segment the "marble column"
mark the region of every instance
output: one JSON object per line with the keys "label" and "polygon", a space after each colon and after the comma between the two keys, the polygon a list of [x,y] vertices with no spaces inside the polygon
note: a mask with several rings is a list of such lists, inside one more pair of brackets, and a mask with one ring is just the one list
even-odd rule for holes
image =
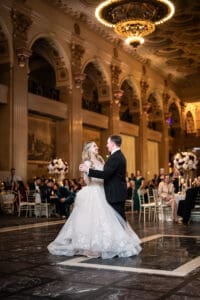
{"label": "marble column", "polygon": [[82,133],[83,129],[82,118],[82,95],[81,88],[77,88],[75,83],[73,83],[73,89],[72,87],[73,93],[69,94],[68,111],[68,115],[69,121],[68,119],[69,128],[68,126],[69,138],[68,144],[69,154],[69,177],[76,178],[80,176],[79,167],[80,162],[81,164],[82,144]]}
{"label": "marble column", "polygon": [[[148,115],[147,110],[149,109],[145,106],[143,106],[142,111],[140,115],[139,132],[139,165],[138,169],[142,170],[141,171],[141,173],[145,178],[148,168],[148,161],[147,142],[147,131],[148,119]],[[137,165],[138,167],[138,164]]]}
{"label": "marble column", "polygon": [[27,66],[28,58],[31,53],[27,47],[27,39],[28,31],[33,21],[29,17],[31,12],[27,5],[21,5],[21,3],[15,2],[13,8],[11,11],[11,17],[13,28],[13,37],[14,55],[14,59],[12,69],[12,76],[11,80],[12,84],[11,88],[12,114],[12,130],[11,143],[12,153],[11,166],[16,168],[16,173],[20,175],[24,181],[27,179],[27,168],[28,146],[28,83]]}
{"label": "marble column", "polygon": [[123,94],[123,91],[120,89],[119,84],[119,76],[121,73],[122,72],[118,64],[114,63],[110,65],[111,72],[112,92],[112,98],[110,102],[109,117],[109,130],[110,134],[114,134],[118,135],[120,132],[119,128],[120,116],[119,117],[120,109],[120,101]]}
{"label": "marble column", "polygon": [[167,92],[164,92],[163,95],[163,122],[162,139],[160,149],[160,166],[165,169],[165,172],[168,172],[169,154],[169,125],[168,120],[170,116],[170,114],[168,111],[168,107],[170,96]]}
{"label": "marble column", "polygon": [[162,135],[161,150],[160,148],[161,161],[161,168],[164,168],[165,172],[168,172],[169,166],[168,167],[169,161],[169,126],[168,121],[169,115],[170,114],[166,113],[164,115],[163,128]]}
{"label": "marble column", "polygon": [[69,163],[69,135],[68,131],[69,125],[69,121],[68,110],[69,100],[71,96],[71,92],[67,85],[65,86],[59,87],[60,97],[60,101],[67,105],[67,112],[64,120],[57,120],[56,123],[56,157],[61,158]]}
{"label": "marble column", "polygon": [[19,67],[17,58],[15,59],[12,70],[12,113],[12,143],[11,141],[12,146],[12,150],[11,167],[16,167],[16,173],[21,176],[23,180],[27,180],[27,166],[28,148],[27,150],[28,144],[28,108],[27,104],[28,94],[28,82],[27,69],[25,68]]}
{"label": "marble column", "polygon": [[[148,111],[150,107],[150,105],[147,100],[147,91],[149,87],[146,78],[142,78],[140,82],[141,94],[141,104],[142,110],[140,115],[139,132],[139,159],[140,165],[139,169],[140,169],[143,176],[145,177],[148,170],[148,161],[147,142],[147,137],[148,117]],[[147,71],[143,70],[143,71],[143,76],[145,76]]]}
{"label": "marble column", "polygon": [[186,109],[184,102],[182,101],[180,101],[180,138],[179,136],[180,140],[180,149],[185,149],[185,130],[184,132],[185,126],[185,107]]}
{"label": "marble column", "polygon": [[76,178],[80,176],[79,167],[80,162],[81,164],[82,144],[82,133],[83,129],[82,118],[82,84],[85,78],[85,74],[81,73],[82,65],[82,60],[85,50],[76,38],[73,42],[72,40],[71,48],[72,62],[71,60],[72,68],[73,81],[72,86],[72,92],[69,96],[68,107],[69,113],[68,111],[69,123],[69,153],[70,177]]}

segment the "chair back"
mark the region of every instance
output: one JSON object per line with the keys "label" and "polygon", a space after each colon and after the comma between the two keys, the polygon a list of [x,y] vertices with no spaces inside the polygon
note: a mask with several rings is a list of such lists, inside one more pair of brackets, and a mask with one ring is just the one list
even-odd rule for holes
{"label": "chair back", "polygon": [[26,193],[27,201],[30,202],[35,202],[35,198],[36,194],[34,190],[27,190]]}
{"label": "chair back", "polygon": [[155,196],[154,189],[152,188],[148,188],[147,191],[147,195],[148,203],[155,203],[156,199],[155,201]]}
{"label": "chair back", "polygon": [[145,191],[142,189],[138,189],[138,193],[140,206],[143,206],[145,203],[145,195],[144,197]]}

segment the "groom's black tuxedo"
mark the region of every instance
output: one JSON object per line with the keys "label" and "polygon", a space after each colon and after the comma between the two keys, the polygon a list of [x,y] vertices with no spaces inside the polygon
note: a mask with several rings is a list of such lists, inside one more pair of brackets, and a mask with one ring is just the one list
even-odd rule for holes
{"label": "groom's black tuxedo", "polygon": [[127,195],[126,172],[126,160],[123,154],[120,150],[118,150],[112,154],[105,163],[103,171],[91,169],[89,169],[88,177],[92,177],[104,179],[104,186],[106,197],[107,200],[112,207],[125,219],[125,217],[124,206]]}

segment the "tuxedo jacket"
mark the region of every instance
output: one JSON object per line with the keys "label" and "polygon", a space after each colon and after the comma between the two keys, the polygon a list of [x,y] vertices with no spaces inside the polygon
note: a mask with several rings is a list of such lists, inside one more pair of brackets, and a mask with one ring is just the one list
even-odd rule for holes
{"label": "tuxedo jacket", "polygon": [[127,194],[126,173],[126,160],[123,154],[120,150],[118,150],[111,155],[110,156],[106,162],[102,171],[100,170],[89,169],[88,177],[92,177],[104,179],[104,185],[105,193],[107,201],[111,204],[116,203],[123,202],[126,200]]}

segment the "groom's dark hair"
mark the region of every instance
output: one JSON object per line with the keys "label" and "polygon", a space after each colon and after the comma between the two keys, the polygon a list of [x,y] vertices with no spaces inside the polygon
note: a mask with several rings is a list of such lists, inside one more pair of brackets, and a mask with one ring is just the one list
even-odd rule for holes
{"label": "groom's dark hair", "polygon": [[110,138],[110,140],[116,144],[116,146],[120,147],[122,143],[122,139],[121,136],[117,135],[111,135]]}

